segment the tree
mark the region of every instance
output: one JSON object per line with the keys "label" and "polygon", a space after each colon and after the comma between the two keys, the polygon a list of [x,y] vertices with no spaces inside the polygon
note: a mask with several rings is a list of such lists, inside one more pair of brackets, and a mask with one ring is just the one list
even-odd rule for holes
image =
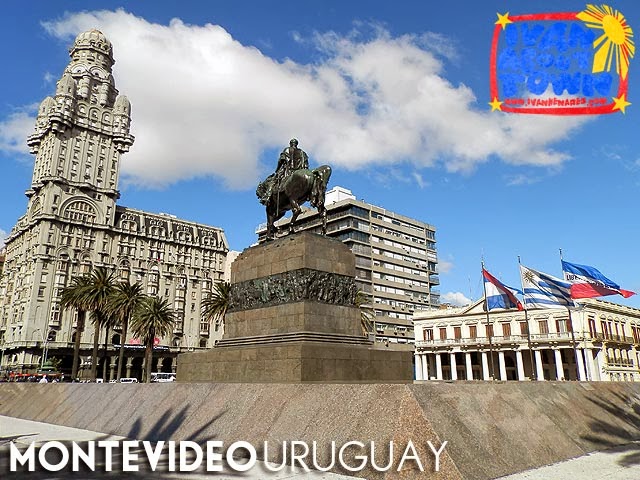
{"label": "tree", "polygon": [[142,303],[147,297],[144,293],[142,285],[139,283],[132,284],[128,281],[124,282],[120,282],[116,287],[107,307],[107,311],[121,324],[121,338],[117,371],[117,381],[121,379],[123,363],[124,363],[124,354],[125,344],[128,332],[128,326],[134,314],[140,307]]}
{"label": "tree", "polygon": [[91,378],[95,381],[97,374],[97,361],[100,330],[104,327],[108,328],[111,323],[111,318],[105,312],[105,307],[114,287],[114,280],[113,273],[104,267],[98,267],[89,274],[74,278],[71,285],[62,291],[61,306],[65,307],[75,307],[78,311],[78,326],[76,330],[76,341],[74,347],[74,365],[72,371],[73,379],[77,374],[77,359],[79,355],[80,337],[84,330],[85,312],[93,311],[92,319],[95,330],[92,360]]}
{"label": "tree", "polygon": [[360,318],[363,335],[367,336],[374,331],[374,324],[372,320],[375,315],[370,305],[370,299],[368,294],[361,290],[359,290],[356,295],[355,302],[356,307],[360,308]]}
{"label": "tree", "polygon": [[61,294],[61,298],[60,305],[62,309],[75,308],[77,312],[77,319],[74,343],[74,350],[72,368],[72,379],[75,380],[78,374],[79,354],[81,339],[85,326],[85,319],[88,306],[85,293],[91,280],[90,275],[84,275],[73,278],[70,285],[64,288]]}
{"label": "tree", "polygon": [[231,285],[227,282],[217,282],[214,286],[212,293],[202,301],[202,316],[207,322],[211,323],[215,322],[216,329],[220,327],[224,322],[224,317],[228,308]]}
{"label": "tree", "polygon": [[98,267],[91,272],[90,277],[90,282],[86,287],[84,293],[87,309],[93,311],[93,320],[95,333],[92,357],[91,379],[95,382],[97,375],[98,351],[100,331],[104,327],[107,331],[112,322],[110,315],[106,313],[106,307],[115,287],[114,272],[104,267]]}
{"label": "tree", "polygon": [[154,297],[146,297],[141,303],[134,315],[131,324],[132,331],[138,338],[142,339],[145,345],[145,376],[144,381],[150,383],[153,354],[154,341],[157,336],[161,337],[169,334],[173,328],[175,323],[175,317],[174,312],[165,298],[153,296]]}

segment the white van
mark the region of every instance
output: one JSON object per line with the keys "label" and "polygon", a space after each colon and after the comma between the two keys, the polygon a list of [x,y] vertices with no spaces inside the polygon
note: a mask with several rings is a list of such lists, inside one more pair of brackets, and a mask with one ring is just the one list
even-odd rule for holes
{"label": "white van", "polygon": [[120,381],[120,383],[138,383],[138,379],[136,378],[121,378]]}
{"label": "white van", "polygon": [[151,373],[151,383],[164,383],[175,382],[177,376],[173,373],[157,372],[155,373]]}

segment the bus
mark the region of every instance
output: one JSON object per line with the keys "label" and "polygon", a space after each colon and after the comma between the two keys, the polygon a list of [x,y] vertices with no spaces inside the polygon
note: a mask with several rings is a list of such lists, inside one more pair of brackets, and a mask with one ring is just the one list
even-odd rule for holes
{"label": "bus", "polygon": [[176,377],[175,373],[174,373],[155,372],[157,373],[151,373],[151,383],[163,383],[174,382],[176,381]]}

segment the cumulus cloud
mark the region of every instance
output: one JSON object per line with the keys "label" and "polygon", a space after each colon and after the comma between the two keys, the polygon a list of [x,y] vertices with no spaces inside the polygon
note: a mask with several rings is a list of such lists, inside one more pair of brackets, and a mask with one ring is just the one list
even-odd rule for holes
{"label": "cumulus cloud", "polygon": [[[120,10],[77,13],[43,25],[51,35],[71,42],[77,33],[94,27],[102,30],[114,44],[116,87],[132,101],[133,133],[137,139],[130,153],[123,158],[122,171],[129,179],[142,184],[163,184],[190,177],[210,175],[223,179],[229,186],[241,188],[253,185],[262,172],[259,163],[260,154],[286,145],[290,136],[297,136],[315,164],[324,163],[355,170],[372,164],[389,166],[410,162],[416,170],[439,164],[453,172],[468,172],[494,157],[511,164],[545,166],[559,165],[570,157],[552,146],[585,121],[577,118],[510,115],[490,111],[484,99],[478,103],[473,91],[464,84],[453,85],[445,76],[443,62],[456,58],[457,53],[447,38],[429,33],[394,37],[381,27],[365,38],[356,34],[342,36],[331,32],[315,35],[307,40],[319,51],[321,60],[308,64],[272,59],[254,46],[240,44],[221,25],[188,25],[177,19],[164,26]],[[18,126],[25,118],[8,118],[2,126]],[[0,149],[13,143],[2,142]]]}
{"label": "cumulus cloud", "polygon": [[438,269],[439,273],[444,274],[450,273],[454,266],[453,262],[440,259],[439,258],[438,265]]}
{"label": "cumulus cloud", "polygon": [[37,110],[37,105],[31,105],[10,114],[6,120],[0,122],[0,150],[10,153],[15,153],[24,155],[28,154],[28,148],[26,144],[26,137],[33,132],[35,119],[32,114]]}
{"label": "cumulus cloud", "polygon": [[473,301],[469,299],[462,293],[460,292],[449,292],[441,295],[441,303],[448,303],[455,306],[465,306],[470,304]]}

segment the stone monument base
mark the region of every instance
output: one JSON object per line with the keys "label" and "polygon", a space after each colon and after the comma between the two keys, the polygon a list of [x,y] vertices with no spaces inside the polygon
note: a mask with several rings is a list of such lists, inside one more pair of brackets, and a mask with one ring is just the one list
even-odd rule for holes
{"label": "stone monument base", "polygon": [[392,350],[363,345],[308,341],[295,341],[280,344],[256,345],[234,348],[217,348],[207,351],[180,355],[178,365],[177,377],[180,382],[268,383],[371,382],[399,383],[412,381],[412,352]]}
{"label": "stone monument base", "polygon": [[412,353],[375,345],[362,331],[359,308],[355,304],[357,289],[355,281],[355,255],[340,241],[308,232],[299,233],[246,249],[232,264],[229,309],[225,319],[225,335],[212,350],[179,355],[177,377],[179,382],[279,383],[355,382],[409,382],[413,380]]}

